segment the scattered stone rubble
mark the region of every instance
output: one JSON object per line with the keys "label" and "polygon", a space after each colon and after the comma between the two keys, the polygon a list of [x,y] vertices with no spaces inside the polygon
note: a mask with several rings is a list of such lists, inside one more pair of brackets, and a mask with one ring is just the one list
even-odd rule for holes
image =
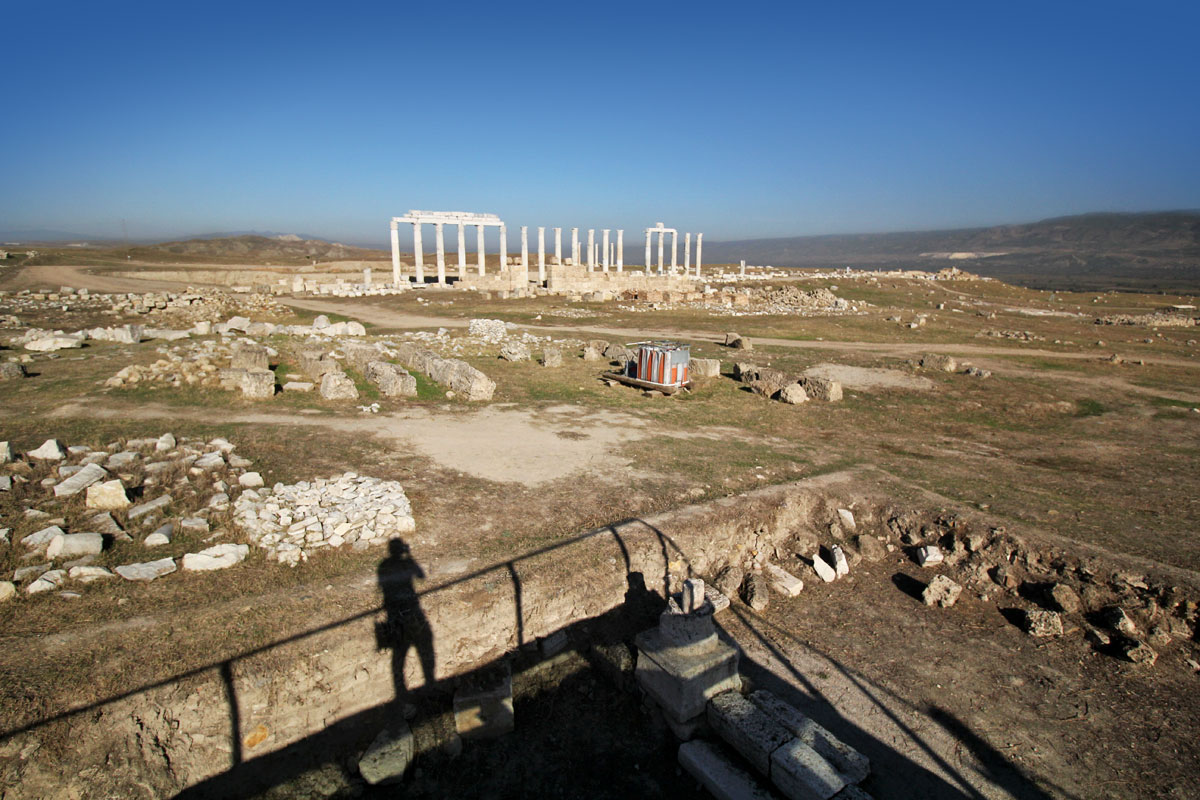
{"label": "scattered stone rubble", "polygon": [[1094,324],[1101,325],[1116,325],[1162,327],[1192,327],[1200,325],[1200,318],[1189,314],[1156,312],[1154,313],[1136,315],[1124,314],[1113,315],[1097,318]]}
{"label": "scattered stone rubble", "polygon": [[243,492],[233,506],[235,522],[255,544],[267,551],[268,557],[290,566],[306,561],[313,550],[325,547],[334,548],[349,544],[357,550],[415,531],[411,506],[400,483],[347,473],[342,476],[287,485],[279,483],[270,488],[251,489]]}
{"label": "scattered stone rubble", "polygon": [[790,404],[806,403],[809,399],[827,402],[836,402],[843,399],[843,390],[840,382],[830,379],[812,376],[805,376],[797,379],[779,370],[763,367],[747,362],[735,362],[734,367],[734,378],[746,384],[753,393]]}

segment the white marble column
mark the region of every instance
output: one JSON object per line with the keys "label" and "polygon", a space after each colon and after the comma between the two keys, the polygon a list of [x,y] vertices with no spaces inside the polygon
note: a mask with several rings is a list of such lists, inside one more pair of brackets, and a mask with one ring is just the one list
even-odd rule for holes
{"label": "white marble column", "polygon": [[545,282],[546,278],[545,259],[545,227],[538,227],[538,282]]}
{"label": "white marble column", "polygon": [[440,284],[445,284],[445,258],[444,235],[444,223],[438,222],[435,226],[436,254],[437,274],[437,282]]}
{"label": "white marble column", "polygon": [[477,233],[477,265],[478,273],[481,277],[485,275],[485,231],[483,225],[476,225]]}
{"label": "white marble column", "polygon": [[363,269],[363,284],[366,289],[370,289],[372,286],[372,271],[369,267]]}
{"label": "white marble column", "polygon": [[398,224],[394,219],[390,225],[391,248],[392,254],[393,284],[397,288],[400,284],[401,277],[399,251],[399,241]]}
{"label": "white marble column", "polygon": [[458,264],[458,278],[461,280],[466,278],[466,261],[465,238],[465,226],[463,222],[459,222],[457,228]]}
{"label": "white marble column", "polygon": [[527,226],[521,226],[521,267],[527,276],[529,263],[528,256],[528,230]]}
{"label": "white marble column", "polygon": [[594,271],[595,265],[595,243],[594,239],[595,229],[588,229],[588,256],[587,261],[588,271],[590,272]]}
{"label": "white marble column", "polygon": [[658,268],[658,274],[662,275],[664,271],[664,256],[665,232],[658,232],[658,260],[657,264]]}
{"label": "white marble column", "polygon": [[500,267],[501,273],[506,273],[508,268],[507,263],[507,245],[506,226],[502,224],[499,228]]}
{"label": "white marble column", "polygon": [[744,276],[746,273],[746,261],[741,259],[740,264],[740,275]]}
{"label": "white marble column", "polygon": [[417,283],[420,284],[424,283],[423,255],[422,250],[422,224],[419,222],[413,222],[414,234],[414,255],[415,277]]}
{"label": "white marble column", "polygon": [[603,252],[602,261],[602,268],[603,272],[609,272],[610,256],[609,237],[610,233],[610,229],[603,229],[602,232]]}
{"label": "white marble column", "polygon": [[678,240],[678,235],[677,231],[672,231],[671,235],[672,237],[671,254],[670,271],[671,275],[675,273],[677,266]]}
{"label": "white marble column", "polygon": [[645,236],[645,266],[647,275],[651,274],[652,270],[651,251],[651,231],[647,228]]}
{"label": "white marble column", "polygon": [[702,249],[702,233],[697,233],[696,240],[696,261],[695,263],[696,277],[700,279],[701,273]]}
{"label": "white marble column", "polygon": [[578,227],[570,229],[572,230],[572,259],[575,266],[581,266],[580,255],[580,251],[578,233]]}
{"label": "white marble column", "polygon": [[555,235],[555,259],[558,265],[562,265],[562,239],[561,234],[562,230],[560,226],[554,229]]}
{"label": "white marble column", "polygon": [[684,268],[683,273],[685,277],[690,274],[691,233],[689,231],[685,236]]}
{"label": "white marble column", "polygon": [[616,260],[617,272],[619,273],[623,271],[623,229],[617,229]]}

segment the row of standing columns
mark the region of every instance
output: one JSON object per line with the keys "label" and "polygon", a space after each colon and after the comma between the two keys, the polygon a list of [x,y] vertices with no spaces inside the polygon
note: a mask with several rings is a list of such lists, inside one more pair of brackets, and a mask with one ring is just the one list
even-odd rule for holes
{"label": "row of standing columns", "polygon": [[[623,229],[616,229],[616,245],[609,244],[611,229],[603,229],[598,257],[594,229],[587,229],[587,270],[592,273],[598,267],[604,272],[609,272],[612,265],[619,274],[624,268],[624,254]],[[437,283],[446,284],[444,222],[434,222],[435,230]],[[422,232],[423,223],[413,222],[413,230],[415,278],[419,284],[425,281]],[[664,273],[664,234],[668,232],[672,235],[670,271],[676,271],[678,234],[675,230],[659,231],[658,252],[658,274]],[[458,277],[463,280],[467,274],[465,222],[457,223]],[[538,282],[546,281],[546,254],[545,227],[539,227],[537,239]],[[394,284],[400,285],[399,242],[398,224],[393,220],[391,231]],[[476,224],[477,271],[480,276],[485,275],[484,224]],[[501,270],[508,268],[507,226],[499,224],[499,251]],[[582,265],[579,228],[571,228],[571,257],[575,265]],[[521,268],[529,270],[528,226],[521,226]],[[554,230],[554,255],[557,262],[562,264],[562,228],[557,226]],[[684,273],[691,273],[691,233],[686,233],[685,238]],[[652,270],[651,253],[651,234],[656,229],[648,229],[646,233],[645,265],[648,273]],[[696,234],[695,276],[700,276],[702,234]]]}

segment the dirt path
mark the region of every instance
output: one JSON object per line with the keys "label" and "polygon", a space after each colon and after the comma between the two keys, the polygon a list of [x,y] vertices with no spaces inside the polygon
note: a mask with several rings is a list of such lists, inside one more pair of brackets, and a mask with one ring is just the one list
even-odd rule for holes
{"label": "dirt path", "polygon": [[4,285],[7,290],[33,289],[66,286],[85,288],[92,292],[113,293],[167,291],[182,291],[182,285],[176,282],[147,279],[136,279],[108,274],[105,269],[85,266],[46,265],[24,267],[9,276]]}

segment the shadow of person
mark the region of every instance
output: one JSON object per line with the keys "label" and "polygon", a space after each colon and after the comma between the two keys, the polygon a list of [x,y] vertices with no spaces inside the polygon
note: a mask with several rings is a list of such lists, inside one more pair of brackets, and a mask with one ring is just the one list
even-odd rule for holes
{"label": "shadow of person", "polygon": [[409,546],[402,539],[391,539],[389,543],[389,555],[380,564],[377,571],[379,586],[383,595],[383,605],[386,616],[384,621],[377,626],[377,646],[381,649],[392,649],[392,668],[396,705],[403,703],[407,695],[404,670],[409,648],[415,648],[421,665],[425,688],[433,687],[435,680],[435,655],[432,631],[421,608],[414,582],[426,575],[412,556]]}

